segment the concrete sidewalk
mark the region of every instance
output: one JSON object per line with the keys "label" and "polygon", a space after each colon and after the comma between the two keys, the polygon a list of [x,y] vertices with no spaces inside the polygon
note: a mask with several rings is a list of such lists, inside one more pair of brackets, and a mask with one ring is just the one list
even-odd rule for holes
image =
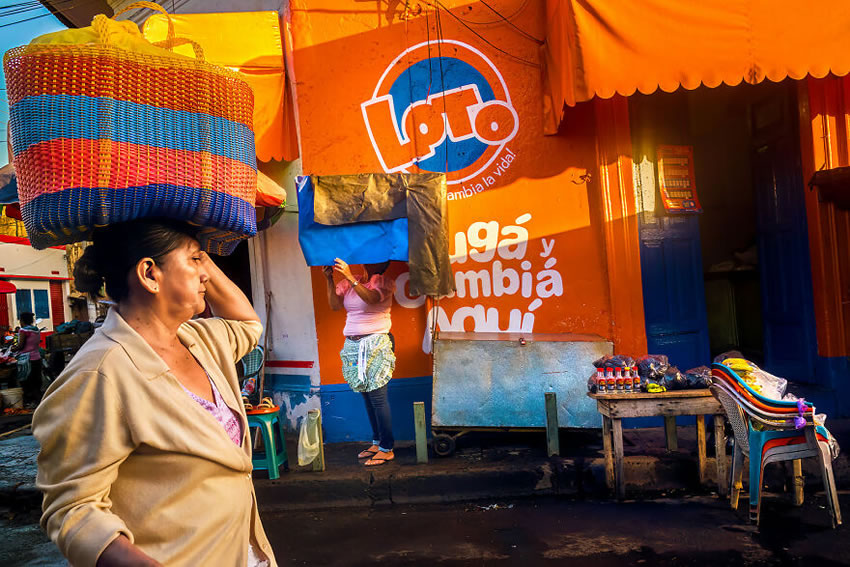
{"label": "concrete sidewalk", "polygon": [[[440,502],[545,495],[607,497],[600,430],[561,430],[561,456],[546,457],[544,433],[472,433],[458,439],[458,449],[452,456],[442,458],[431,455],[428,464],[417,465],[413,443],[398,443],[395,461],[375,468],[365,468],[355,455],[366,446],[362,443],[338,443],[325,446],[326,472],[311,472],[311,467],[297,467],[296,435],[290,435],[287,443],[291,470],[270,481],[265,471],[254,472],[258,500],[263,511]],[[679,426],[679,452],[666,452],[663,428],[630,429],[624,430],[625,470],[628,498],[675,493],[679,491],[711,492],[715,487],[713,454],[709,453],[709,487],[699,487],[696,454],[695,428]],[[23,432],[0,441],[0,500],[16,507],[39,507],[42,499],[34,486],[38,445],[30,434]],[[850,489],[850,458],[843,452],[833,464],[839,488]],[[782,466],[773,465],[767,469],[766,483],[770,492],[785,491],[786,477]],[[850,448],[850,420],[831,420],[828,424],[835,437]],[[819,489],[821,477],[815,461],[809,458],[804,464],[807,482],[812,488]],[[709,452],[714,445],[709,438]]]}
{"label": "concrete sidewalk", "polygon": [[[367,443],[341,443],[325,445],[326,472],[312,472],[310,467],[298,467],[295,443],[288,443],[291,470],[276,480],[269,480],[265,472],[255,471],[255,484],[261,508],[271,511],[316,508],[445,502],[490,498],[548,495],[607,497],[601,434],[600,430],[561,430],[560,457],[546,457],[544,433],[473,433],[459,439],[457,452],[449,457],[436,457],[431,453],[428,464],[417,464],[413,443],[398,443],[395,461],[378,467],[364,467],[355,456]],[[625,470],[628,497],[654,496],[682,491],[713,492],[716,488],[713,442],[709,437],[708,487],[699,487],[696,452],[695,428],[679,426],[679,452],[666,452],[663,427],[624,430]],[[781,464],[767,468],[765,481],[770,492],[786,491],[787,475]],[[843,452],[833,464],[839,488],[850,488],[850,458]],[[807,484],[822,489],[820,470],[812,458],[803,464]],[[850,420],[833,420],[828,424],[836,438],[850,443]]]}

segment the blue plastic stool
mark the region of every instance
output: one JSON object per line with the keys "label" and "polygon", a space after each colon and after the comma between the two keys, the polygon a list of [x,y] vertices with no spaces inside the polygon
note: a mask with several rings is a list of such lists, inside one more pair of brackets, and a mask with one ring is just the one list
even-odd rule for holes
{"label": "blue plastic stool", "polygon": [[[289,470],[288,459],[283,428],[279,416],[279,407],[275,406],[271,408],[247,411],[248,428],[258,427],[263,437],[263,453],[259,455],[256,451],[252,458],[252,462],[254,470],[268,470],[270,480],[279,478],[279,468],[282,464],[285,472]],[[279,434],[275,436],[275,430]]]}

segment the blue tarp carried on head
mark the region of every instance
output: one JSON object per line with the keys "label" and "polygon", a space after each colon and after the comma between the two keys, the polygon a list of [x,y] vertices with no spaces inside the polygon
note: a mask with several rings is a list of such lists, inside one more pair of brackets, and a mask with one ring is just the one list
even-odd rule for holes
{"label": "blue tarp carried on head", "polygon": [[299,217],[299,241],[307,264],[313,266],[333,265],[336,257],[340,258],[349,264],[358,264],[379,263],[389,260],[408,261],[409,252],[408,239],[408,218],[402,218],[384,221],[362,222],[340,225],[324,225],[316,223],[314,219],[314,189],[310,176],[301,176],[296,180],[298,197]]}

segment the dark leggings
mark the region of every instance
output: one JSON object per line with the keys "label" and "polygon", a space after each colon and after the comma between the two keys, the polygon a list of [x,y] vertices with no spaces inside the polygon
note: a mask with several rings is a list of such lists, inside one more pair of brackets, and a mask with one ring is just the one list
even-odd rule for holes
{"label": "dark leggings", "polygon": [[382,387],[372,391],[362,393],[373,434],[373,442],[377,442],[380,448],[385,451],[391,451],[394,446],[394,439],[392,429],[392,420],[390,407],[388,399],[388,384]]}
{"label": "dark leggings", "polygon": [[23,382],[22,386],[23,390],[23,395],[25,403],[36,403],[40,401],[41,397],[42,375],[42,359],[30,360],[30,372],[28,376]]}

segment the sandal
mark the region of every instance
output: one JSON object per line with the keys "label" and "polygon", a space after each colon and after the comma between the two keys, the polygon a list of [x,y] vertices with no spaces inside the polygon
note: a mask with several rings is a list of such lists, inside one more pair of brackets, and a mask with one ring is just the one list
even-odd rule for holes
{"label": "sandal", "polygon": [[256,409],[270,409],[274,408],[274,404],[272,399],[269,397],[264,397],[261,401],[256,407]]}
{"label": "sandal", "polygon": [[[388,461],[394,460],[394,454],[392,451],[386,452],[380,451],[371,458],[364,463],[365,466],[377,466],[385,464]],[[374,458],[380,455],[384,456],[381,458]]]}
{"label": "sandal", "polygon": [[242,401],[244,408],[246,411],[250,411],[254,409],[254,405],[250,403],[248,396],[242,396]]}
{"label": "sandal", "polygon": [[369,458],[375,455],[378,451],[378,449],[372,450],[372,447],[378,447],[375,445],[371,445],[369,448],[360,452],[357,457],[359,459]]}

